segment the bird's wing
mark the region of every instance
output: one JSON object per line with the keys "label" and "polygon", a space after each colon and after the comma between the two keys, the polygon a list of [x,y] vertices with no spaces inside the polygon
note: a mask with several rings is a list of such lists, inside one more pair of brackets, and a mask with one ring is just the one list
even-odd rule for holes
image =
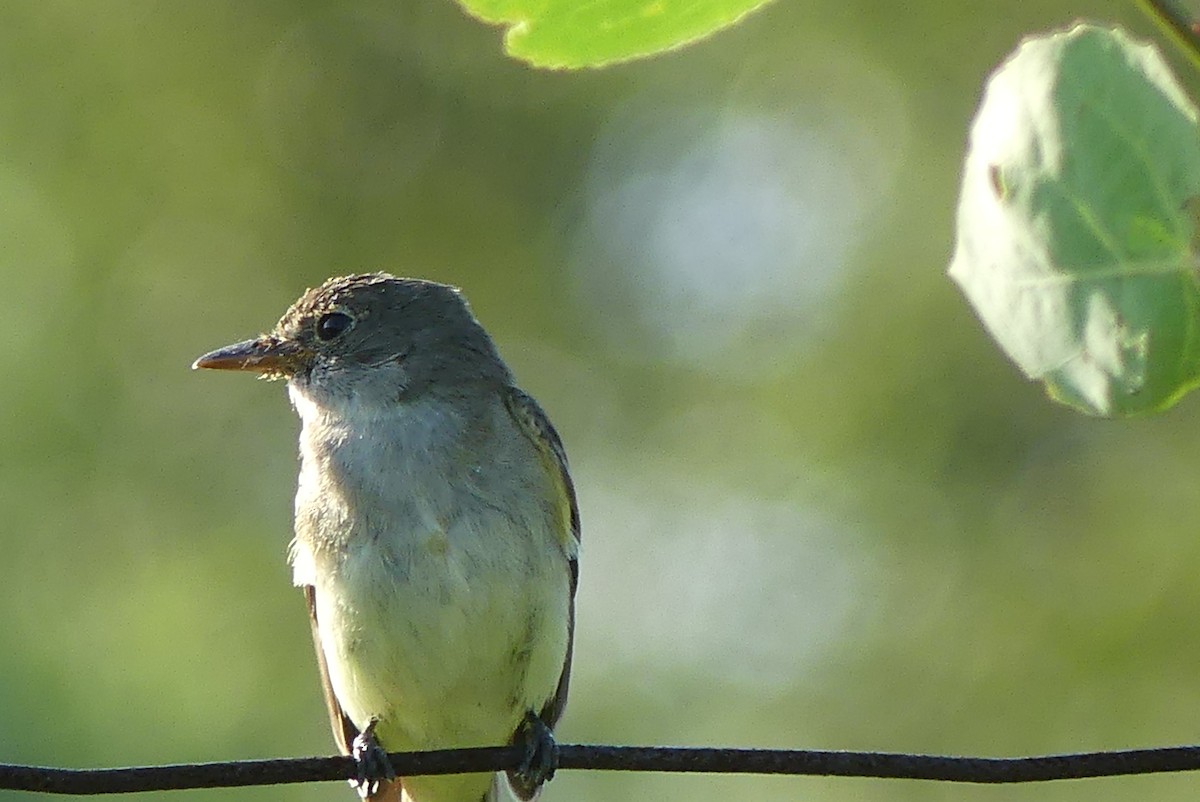
{"label": "bird's wing", "polygon": [[327,663],[320,636],[316,605],[315,588],[310,584],[302,587],[307,604],[315,652],[321,680],[324,697],[335,741],[340,751],[348,756],[351,752],[351,745],[360,732],[343,710],[337,699],[330,681]]}
{"label": "bird's wing", "polygon": [[578,581],[578,554],[581,535],[579,515],[575,491],[570,475],[565,450],[558,434],[544,412],[534,399],[516,387],[507,387],[504,398],[507,408],[525,435],[534,443],[558,489],[561,501],[559,516],[561,542],[568,560],[570,573],[570,591],[568,631],[568,644],[563,668],[555,694],[538,714],[546,726],[553,727],[561,715],[566,703],[572,657],[575,610],[575,594]]}
{"label": "bird's wing", "polygon": [[533,442],[546,465],[547,471],[557,485],[561,502],[559,513],[561,541],[567,556],[574,562],[577,557],[580,539],[580,523],[575,491],[569,472],[567,458],[561,439],[544,412],[534,399],[518,388],[509,386],[505,390],[505,404],[524,434]]}
{"label": "bird's wing", "polygon": [[[314,647],[320,675],[324,697],[335,741],[340,751],[349,756],[354,739],[359,735],[359,731],[344,711],[337,699],[330,681],[327,663],[320,637],[314,586],[305,584],[302,588],[308,608]],[[377,792],[368,797],[368,802],[401,802],[401,783],[399,779],[380,781]]]}

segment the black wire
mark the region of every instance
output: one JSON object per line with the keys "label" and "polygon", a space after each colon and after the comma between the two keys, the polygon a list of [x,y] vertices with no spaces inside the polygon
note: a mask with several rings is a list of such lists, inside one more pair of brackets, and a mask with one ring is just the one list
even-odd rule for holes
{"label": "black wire", "polygon": [[[738,773],[914,779],[968,783],[1016,783],[1200,770],[1200,747],[1192,746],[1012,758],[986,758],[867,752],[564,745],[559,747],[559,767],[565,769],[665,772]],[[66,769],[0,764],[0,788],[57,794],[87,795],[163,790],[252,786],[347,779],[355,774],[354,763],[347,757],[304,758],[105,769]],[[398,775],[407,776],[497,771],[515,767],[523,756],[520,747],[502,747],[391,754],[390,758]]]}

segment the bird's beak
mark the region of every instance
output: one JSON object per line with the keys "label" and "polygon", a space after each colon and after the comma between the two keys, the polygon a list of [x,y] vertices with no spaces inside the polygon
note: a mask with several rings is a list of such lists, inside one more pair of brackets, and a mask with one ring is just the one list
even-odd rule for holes
{"label": "bird's beak", "polygon": [[210,369],[246,371],[275,376],[292,375],[306,358],[306,350],[293,340],[281,339],[268,334],[256,339],[239,342],[207,353],[195,360],[192,369]]}

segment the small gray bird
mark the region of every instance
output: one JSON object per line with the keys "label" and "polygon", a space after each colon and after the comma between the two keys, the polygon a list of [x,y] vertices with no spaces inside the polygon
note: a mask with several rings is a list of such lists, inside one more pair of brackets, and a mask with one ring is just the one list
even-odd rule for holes
{"label": "small gray bird", "polygon": [[580,529],[575,495],[562,442],[539,405],[521,390],[458,290],[435,282],[373,274],[331,279],[300,297],[269,334],[213,351],[195,360],[195,368],[238,370],[286,380],[292,404],[301,418],[300,468],[290,562],[307,601],[318,662],[335,739],[360,765],[357,787],[365,799],[422,802],[490,802],[500,797],[499,774],[394,778],[385,752],[495,745],[512,742],[526,746],[522,767],[509,773],[509,784],[520,799],[533,799],[554,768],[553,728],[565,705],[571,660]]}

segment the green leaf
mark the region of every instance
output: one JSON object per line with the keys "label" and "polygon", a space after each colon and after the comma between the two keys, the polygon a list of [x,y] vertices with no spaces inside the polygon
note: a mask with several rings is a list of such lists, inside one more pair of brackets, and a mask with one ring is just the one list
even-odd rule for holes
{"label": "green leaf", "polygon": [[750,12],[766,4],[770,0],[459,0],[468,12],[485,21],[508,26],[504,44],[509,55],[539,67],[554,68],[595,67],[649,56],[695,42],[735,23]]}
{"label": "green leaf", "polygon": [[991,77],[972,128],[958,210],[956,251],[949,269],[993,337],[1027,375],[1044,382],[1051,397],[1091,414],[1120,415],[1163,409],[1200,382],[1200,292],[1196,275],[1197,211],[1200,207],[1200,144],[1197,112],[1156,50],[1115,30],[1080,24],[1069,31],[1027,40]]}

